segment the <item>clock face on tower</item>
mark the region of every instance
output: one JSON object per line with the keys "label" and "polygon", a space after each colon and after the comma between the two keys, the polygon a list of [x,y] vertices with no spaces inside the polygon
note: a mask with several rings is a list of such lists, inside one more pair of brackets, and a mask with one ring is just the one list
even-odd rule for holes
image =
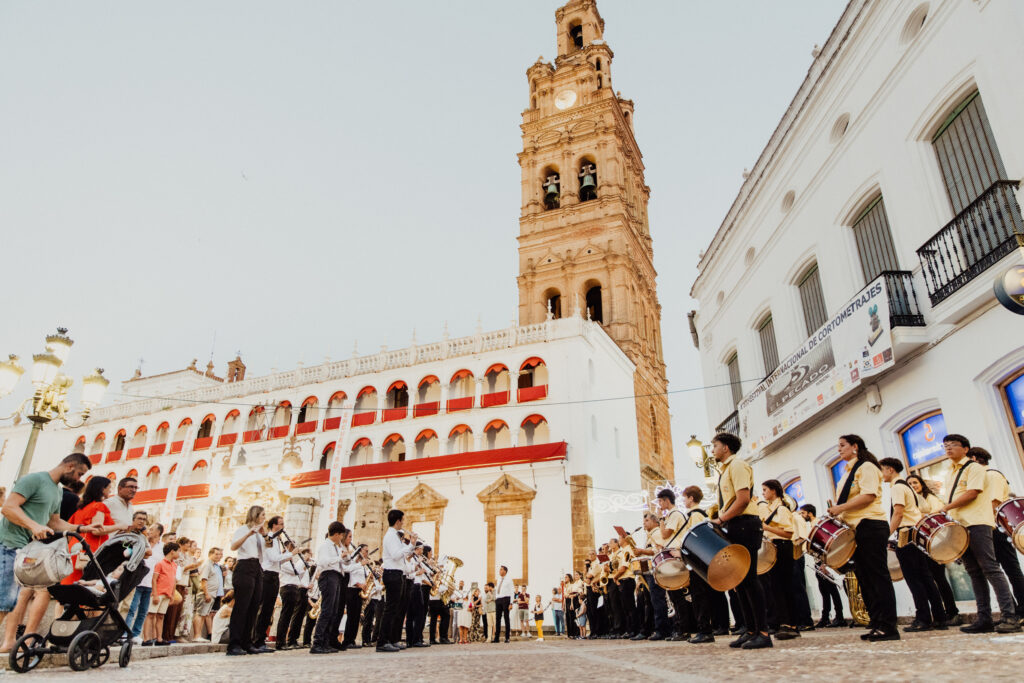
{"label": "clock face on tower", "polygon": [[563,90],[556,95],[554,103],[557,109],[562,110],[569,108],[576,102],[577,94],[572,90]]}

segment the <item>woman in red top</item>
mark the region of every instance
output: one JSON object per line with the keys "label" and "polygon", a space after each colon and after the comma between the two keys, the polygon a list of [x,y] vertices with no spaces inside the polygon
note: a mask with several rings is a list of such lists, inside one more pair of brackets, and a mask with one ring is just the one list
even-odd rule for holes
{"label": "woman in red top", "polygon": [[[86,533],[82,535],[89,547],[94,551],[108,538],[111,532],[127,530],[128,525],[117,525],[104,501],[111,495],[112,481],[105,477],[97,476],[90,479],[87,483],[78,508],[68,521],[73,525],[101,525],[101,534],[97,535]],[[72,584],[82,578],[82,569],[77,569],[60,583],[66,585]],[[77,567],[78,556],[74,555],[73,561]],[[71,544],[76,547],[77,541],[72,539]]]}

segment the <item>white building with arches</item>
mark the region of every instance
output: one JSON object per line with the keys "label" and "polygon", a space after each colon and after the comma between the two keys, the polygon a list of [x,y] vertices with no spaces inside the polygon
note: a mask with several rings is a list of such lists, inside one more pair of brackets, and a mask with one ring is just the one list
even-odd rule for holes
{"label": "white building with arches", "polygon": [[[835,494],[838,435],[857,432],[878,457],[895,457],[938,486],[949,466],[940,445],[944,433],[961,433],[993,454],[995,466],[1007,475],[1015,491],[1024,491],[1024,320],[998,304],[992,292],[995,276],[1024,261],[1021,179],[1024,173],[1024,85],[1010,65],[1024,63],[1024,4],[1007,0],[948,0],[885,2],[851,1],[814,59],[811,68],[701,259],[692,294],[700,306],[690,319],[702,363],[711,433],[725,429],[742,435],[758,481],[776,477],[797,498],[823,508]],[[872,294],[873,284],[888,302],[889,314],[869,327],[842,326],[852,302]],[[811,363],[809,350],[834,335],[845,335],[863,350],[858,357],[829,356]],[[953,585],[966,598],[967,583],[956,580]],[[901,609],[909,610],[909,593],[902,593]]]}

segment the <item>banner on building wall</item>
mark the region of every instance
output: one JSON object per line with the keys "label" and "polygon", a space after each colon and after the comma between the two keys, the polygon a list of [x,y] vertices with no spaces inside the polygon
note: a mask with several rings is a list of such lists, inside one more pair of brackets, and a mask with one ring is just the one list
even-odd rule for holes
{"label": "banner on building wall", "polygon": [[890,329],[888,293],[883,281],[880,277],[871,283],[782,362],[776,370],[740,401],[738,409],[741,435],[752,452],[756,453],[789,431],[800,425],[859,386],[864,379],[878,374],[895,364]]}
{"label": "banner on building wall", "polygon": [[342,465],[346,455],[343,450],[347,433],[351,420],[353,412],[351,408],[342,408],[341,413],[341,418],[335,441],[335,447],[331,459],[329,486],[329,520],[333,520],[337,512]]}

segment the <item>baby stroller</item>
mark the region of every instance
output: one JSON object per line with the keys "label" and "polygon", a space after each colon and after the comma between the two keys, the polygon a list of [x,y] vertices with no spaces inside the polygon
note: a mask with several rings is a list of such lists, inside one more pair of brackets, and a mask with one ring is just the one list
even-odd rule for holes
{"label": "baby stroller", "polygon": [[[130,629],[118,610],[118,603],[132,592],[149,570],[142,562],[148,546],[142,534],[120,533],[109,538],[94,553],[77,533],[69,533],[52,536],[47,543],[66,537],[76,538],[89,558],[89,564],[84,568],[80,584],[54,585],[47,589],[63,608],[61,616],[53,622],[45,637],[34,633],[22,635],[10,653],[10,666],[15,672],[24,673],[36,667],[44,655],[67,653],[69,666],[77,672],[102,666],[110,658],[110,646],[120,644],[119,667],[126,667],[130,661],[132,646]],[[107,577],[123,566],[123,572],[118,579]],[[99,582],[93,586],[81,585],[87,582]]]}

